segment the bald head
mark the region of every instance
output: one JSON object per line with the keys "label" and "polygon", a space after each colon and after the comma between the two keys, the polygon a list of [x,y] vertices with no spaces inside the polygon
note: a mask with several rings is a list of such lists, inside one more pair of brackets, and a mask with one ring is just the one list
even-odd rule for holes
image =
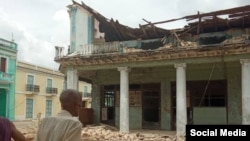
{"label": "bald head", "polygon": [[73,89],[67,89],[63,91],[60,96],[60,100],[61,106],[63,110],[67,110],[69,112],[74,116],[78,116],[78,111],[81,104],[81,93]]}

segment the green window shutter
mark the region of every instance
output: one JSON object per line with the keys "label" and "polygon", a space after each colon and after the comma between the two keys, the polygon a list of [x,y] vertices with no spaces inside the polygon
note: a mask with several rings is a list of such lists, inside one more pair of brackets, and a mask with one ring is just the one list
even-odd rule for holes
{"label": "green window shutter", "polygon": [[33,85],[34,83],[34,76],[30,75],[28,75],[27,78],[27,84]]}
{"label": "green window shutter", "polygon": [[52,115],[52,100],[46,100],[46,107],[45,116],[47,117]]}
{"label": "green window shutter", "polygon": [[27,98],[26,101],[26,118],[33,118],[33,99]]}
{"label": "green window shutter", "polygon": [[52,88],[52,79],[47,79],[47,86],[48,88]]}

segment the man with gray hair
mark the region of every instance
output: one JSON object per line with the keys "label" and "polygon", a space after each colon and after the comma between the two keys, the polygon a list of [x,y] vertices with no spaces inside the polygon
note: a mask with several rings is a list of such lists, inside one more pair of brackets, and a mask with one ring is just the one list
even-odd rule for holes
{"label": "man with gray hair", "polygon": [[46,117],[42,120],[37,133],[36,140],[37,141],[80,141],[81,139],[81,133],[82,125],[80,121],[79,120],[75,118],[73,118],[78,116],[81,105],[81,93],[75,90],[71,89],[67,89],[62,92],[60,96],[60,101],[62,110],[55,116],[47,117]]}

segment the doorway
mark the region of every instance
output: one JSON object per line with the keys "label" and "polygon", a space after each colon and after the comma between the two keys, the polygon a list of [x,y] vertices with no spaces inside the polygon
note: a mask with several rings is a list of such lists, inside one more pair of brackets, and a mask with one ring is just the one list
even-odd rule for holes
{"label": "doorway", "polygon": [[0,89],[0,116],[5,117],[6,117],[6,110],[7,106],[6,108],[7,101],[6,89],[5,91],[5,89]]}
{"label": "doorway", "polygon": [[111,86],[104,86],[104,88],[102,96],[102,101],[101,118],[101,122],[106,124],[114,126],[115,124],[115,88],[117,88],[113,85]]}
{"label": "doorway", "polygon": [[142,95],[142,128],[145,129],[159,129],[160,127],[160,84],[158,83],[156,84],[143,84]]}

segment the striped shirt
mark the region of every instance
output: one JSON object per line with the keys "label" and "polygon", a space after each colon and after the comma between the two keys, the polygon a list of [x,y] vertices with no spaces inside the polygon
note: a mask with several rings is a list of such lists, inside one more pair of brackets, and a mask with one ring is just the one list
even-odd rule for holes
{"label": "striped shirt", "polygon": [[54,117],[48,117],[44,118],[39,126],[38,132],[36,137],[35,140],[36,141],[81,141],[81,133],[82,125],[80,121],[72,116],[68,111],[62,110]]}

